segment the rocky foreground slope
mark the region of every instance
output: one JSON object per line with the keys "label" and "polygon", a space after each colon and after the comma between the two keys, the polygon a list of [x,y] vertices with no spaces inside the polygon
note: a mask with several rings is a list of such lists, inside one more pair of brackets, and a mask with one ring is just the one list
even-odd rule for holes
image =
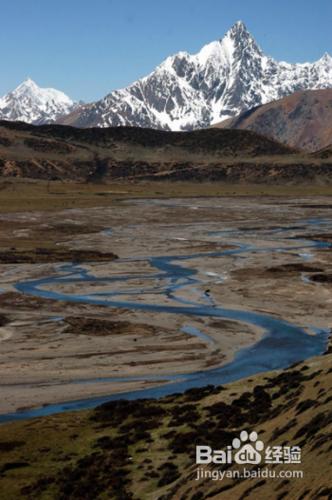
{"label": "rocky foreground slope", "polygon": [[[222,387],[209,386],[201,389],[192,389],[181,395],[170,396],[161,400],[119,401],[105,404],[95,410],[62,414],[0,426],[0,496],[8,498],[75,500],[95,500],[105,498],[123,499],[188,500],[243,498],[254,499],[330,499],[332,494],[332,486],[330,473],[332,450],[331,446],[332,426],[332,370],[331,353],[307,361],[284,371],[265,374]],[[232,479],[226,477],[222,480],[196,479],[195,446],[204,444],[216,449],[226,449],[242,430],[255,431],[266,446],[296,446],[301,448],[301,463],[248,465],[250,472],[266,468],[275,473],[275,478]],[[199,466],[205,470],[243,470],[243,466],[234,465]],[[304,477],[290,478],[281,475],[286,471],[302,471]]]}

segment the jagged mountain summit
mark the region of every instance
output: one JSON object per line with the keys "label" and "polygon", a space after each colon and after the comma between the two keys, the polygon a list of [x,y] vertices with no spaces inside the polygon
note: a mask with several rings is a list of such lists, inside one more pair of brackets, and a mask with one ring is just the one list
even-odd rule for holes
{"label": "jagged mountain summit", "polygon": [[40,88],[32,79],[28,78],[13,91],[0,98],[0,119],[12,121],[23,121],[28,123],[37,124],[51,123],[56,121],[60,117],[69,113],[77,106],[67,95],[62,92],[52,88]]}
{"label": "jagged mountain summit", "polygon": [[183,51],[169,57],[163,62],[149,75],[135,82],[126,88],[112,92],[97,102],[79,107],[60,122],[81,127],[102,127],[128,125],[170,130],[188,130],[205,127],[236,115],[248,109],[283,97],[296,91],[332,87],[332,58],[327,54],[314,63],[291,64],[286,62],[279,62],[264,54],[243,23],[239,20],[226,34],[221,40],[215,41],[205,46],[195,56]]}

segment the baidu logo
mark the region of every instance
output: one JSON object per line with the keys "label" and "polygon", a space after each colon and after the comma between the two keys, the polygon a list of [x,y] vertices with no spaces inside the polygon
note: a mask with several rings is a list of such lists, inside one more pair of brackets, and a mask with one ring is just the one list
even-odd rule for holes
{"label": "baidu logo", "polygon": [[254,431],[249,434],[247,431],[242,431],[239,438],[234,438],[232,442],[232,447],[238,451],[234,455],[234,459],[235,463],[240,464],[259,464],[262,460],[262,456],[260,452],[264,450],[264,443],[260,440],[258,440],[258,434]]}
{"label": "baidu logo", "polygon": [[238,437],[234,438],[231,445],[228,445],[225,449],[217,450],[213,449],[209,446],[196,446],[196,464],[231,464],[233,463],[241,465],[250,464],[257,465],[263,463],[301,463],[301,448],[298,446],[268,446],[265,448],[263,441],[258,438],[258,434],[254,431],[250,432],[243,430]]}

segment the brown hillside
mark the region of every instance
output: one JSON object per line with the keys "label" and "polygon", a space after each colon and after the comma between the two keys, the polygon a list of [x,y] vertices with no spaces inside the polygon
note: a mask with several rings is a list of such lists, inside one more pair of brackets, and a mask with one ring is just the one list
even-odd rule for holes
{"label": "brown hillside", "polygon": [[190,132],[168,132],[149,129],[124,127],[82,129],[60,125],[33,126],[24,123],[0,122],[0,176],[53,180],[69,180],[83,182],[110,182],[114,180],[124,180],[221,181],[227,183],[284,184],[332,184],[331,157],[310,156],[265,136],[249,130],[207,129]]}
{"label": "brown hillside", "polygon": [[242,129],[251,130],[270,137],[285,144],[311,152],[319,150],[328,146],[332,143],[332,89],[324,89],[320,90],[310,90],[296,93],[281,99],[253,109],[243,113],[237,117],[224,121],[214,127],[237,129]]}

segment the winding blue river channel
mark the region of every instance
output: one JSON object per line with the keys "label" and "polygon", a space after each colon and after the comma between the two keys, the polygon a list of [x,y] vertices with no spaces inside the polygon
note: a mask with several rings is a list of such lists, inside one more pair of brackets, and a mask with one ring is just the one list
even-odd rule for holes
{"label": "winding blue river channel", "polygon": [[[105,396],[48,405],[15,413],[0,416],[0,422],[34,417],[72,410],[91,408],[108,401],[122,399],[157,398],[175,393],[181,393],[188,389],[201,387],[211,384],[217,385],[226,383],[266,371],[285,368],[295,363],[324,352],[329,332],[314,328],[308,333],[303,329],[284,320],[265,314],[249,311],[224,308],[215,303],[206,291],[199,294],[196,302],[182,297],[179,292],[203,285],[197,276],[199,270],[182,265],[189,261],[198,258],[209,258],[227,255],[234,258],[247,255],[251,252],[296,252],[304,261],[313,249],[320,248],[331,248],[331,244],[319,241],[299,239],[290,236],[291,245],[264,248],[237,242],[241,235],[241,230],[236,229],[227,232],[229,237],[237,236],[237,241],[231,242],[233,249],[187,255],[148,257],[138,259],[147,262],[155,272],[146,274],[96,277],[81,265],[73,264],[60,265],[55,274],[40,279],[18,282],[15,289],[25,294],[49,299],[92,304],[120,308],[186,315],[188,320],[182,329],[183,333],[199,337],[207,342],[211,341],[208,336],[190,325],[190,317],[209,317],[233,320],[261,328],[263,332],[261,339],[253,345],[238,351],[232,361],[220,367],[192,373],[159,376],[123,377],[96,378],[91,380],[78,380],[74,383],[150,381],[160,384],[153,387]],[[109,286],[109,291],[83,295],[57,291],[57,285],[73,285],[98,282]],[[114,291],[114,286],[118,281],[127,282],[137,278],[149,280],[149,288],[132,288],[124,291]],[[136,296],[144,299],[144,294],[151,293],[153,288],[153,293],[162,295],[172,301],[170,305],[151,303],[146,300],[135,300]],[[283,239],[287,239],[287,231],[295,230],[293,226],[270,229],[271,234],[283,232]],[[322,224],[321,220],[304,222],[295,229],[305,229],[311,224]],[[117,262],[135,262],[134,259],[121,259]],[[103,234],[113,237],[111,230]],[[221,231],[220,236],[224,235],[226,231]],[[219,234],[213,231],[214,236]],[[126,300],[122,299],[125,294]]]}

